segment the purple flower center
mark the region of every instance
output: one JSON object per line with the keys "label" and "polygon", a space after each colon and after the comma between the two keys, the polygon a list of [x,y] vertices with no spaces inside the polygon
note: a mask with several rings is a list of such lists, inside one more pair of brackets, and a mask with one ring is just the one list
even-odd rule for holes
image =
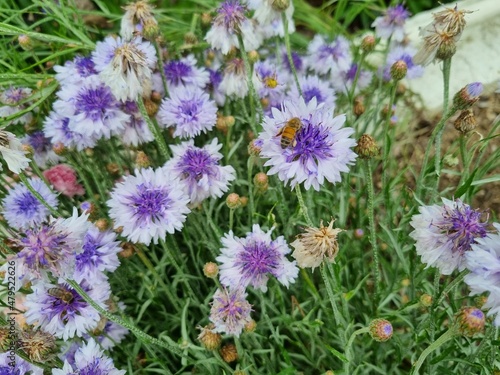
{"label": "purple flower center", "polygon": [[92,75],[97,74],[94,63],[93,62],[91,57],[87,57],[77,56],[75,59],[75,63],[76,69],[82,78],[83,77],[87,77]]}
{"label": "purple flower center", "polygon": [[393,328],[391,324],[384,324],[382,328],[383,331],[385,335],[390,336],[391,336],[393,332]]}
{"label": "purple flower center", "polygon": [[244,249],[238,256],[235,265],[241,268],[244,278],[251,280],[255,279],[257,277],[262,276],[268,273],[273,273],[280,263],[280,258],[278,253],[272,245],[261,241],[255,241],[251,240],[243,247]]}
{"label": "purple flower center", "polygon": [[324,102],[325,99],[323,97],[319,88],[317,87],[309,87],[304,90],[303,91],[303,96],[305,100],[306,103],[310,101],[312,98],[316,97],[317,102],[320,103]]}
{"label": "purple flower center", "polygon": [[186,152],[181,159],[177,165],[181,169],[183,178],[193,180],[199,181],[205,175],[209,176],[214,176],[214,170],[213,166],[218,165],[217,160],[212,157],[208,151],[201,149],[195,149],[189,148]]}
{"label": "purple flower center", "polygon": [[81,375],[106,375],[109,373],[106,368],[102,368],[99,358],[95,358],[93,362],[89,364],[84,368],[78,370],[78,374]]}
{"label": "purple flower center", "polygon": [[4,94],[3,94],[5,98],[5,104],[16,104],[26,98],[26,94],[25,93],[21,88],[16,88],[12,87],[6,90],[5,90]]}
{"label": "purple flower center", "polygon": [[358,69],[358,65],[354,63],[354,65],[353,63],[347,72],[346,75],[347,81],[353,81],[357,73]]}
{"label": "purple flower center", "polygon": [[221,4],[218,10],[218,14],[214,20],[214,24],[218,26],[224,26],[228,32],[238,31],[241,23],[246,19],[245,12],[246,8],[240,4],[239,0],[227,0]]}
{"label": "purple flower center", "polygon": [[302,120],[303,124],[302,128],[297,132],[295,137],[296,145],[290,149],[291,151],[286,157],[286,162],[289,163],[293,161],[299,160],[303,165],[307,165],[311,159],[317,164],[319,160],[332,157],[331,150],[332,143],[329,139],[329,131],[321,125],[314,126],[309,123],[306,124],[306,121]]}
{"label": "purple flower center", "polygon": [[393,24],[402,26],[407,18],[409,17],[409,12],[405,9],[403,5],[400,4],[394,7],[389,7],[386,12],[387,21]]}
{"label": "purple flower center", "polygon": [[344,55],[344,51],[341,43],[336,42],[333,44],[326,44],[322,45],[319,49],[319,55],[320,59],[324,59],[331,56],[334,60],[337,60]]}
{"label": "purple flower center", "polygon": [[138,186],[136,195],[130,196],[129,199],[135,211],[135,215],[139,216],[139,220],[152,221],[158,221],[162,219],[164,213],[170,206],[172,202],[169,197],[169,193],[167,189],[152,188],[144,183]]}
{"label": "purple flower center", "polygon": [[191,66],[181,61],[172,61],[164,65],[164,71],[167,81],[172,84],[176,86],[181,85],[183,82],[184,78],[188,77],[192,75],[192,70],[193,70]]}
{"label": "purple flower center", "polygon": [[458,252],[461,254],[471,249],[471,244],[475,243],[475,239],[485,237],[487,234],[486,227],[488,222],[482,223],[479,220],[481,219],[482,213],[471,209],[469,205],[463,204],[458,200],[457,200],[455,208],[451,209],[445,205],[445,211],[442,221],[436,225],[443,231],[453,243],[453,252]]}
{"label": "purple flower center", "polygon": [[200,107],[203,105],[202,101],[194,99],[190,99],[192,100],[185,100],[181,101],[181,104],[179,108],[181,117],[189,122],[194,121],[198,121],[198,116],[200,111]]}
{"label": "purple flower center", "polygon": [[15,198],[15,202],[17,209],[17,214],[25,216],[30,217],[39,211],[41,204],[34,196],[31,192],[26,192],[20,196]]}
{"label": "purple flower center", "polygon": [[214,88],[218,88],[218,87],[222,81],[222,76],[220,72],[216,70],[207,69],[209,70],[209,76],[210,78],[208,86],[210,86],[208,88],[209,90],[213,90]]}
{"label": "purple flower center", "polygon": [[106,111],[114,107],[114,99],[109,89],[103,85],[93,88],[86,88],[80,91],[76,99],[75,105],[77,110],[84,113],[94,121],[101,119]]}
{"label": "purple flower center", "polygon": [[[48,298],[47,302],[50,307],[49,309],[45,309],[45,313],[48,314],[51,320],[57,315],[65,325],[71,318],[72,321],[75,317],[81,315],[81,310],[88,305],[76,291],[67,287],[66,285],[58,285],[58,287],[47,289]],[[83,287],[84,290],[88,293],[88,287]]]}
{"label": "purple flower center", "polygon": [[19,258],[24,258],[26,265],[32,270],[37,271],[41,268],[47,268],[56,263],[68,254],[72,253],[73,249],[67,248],[66,243],[67,234],[56,231],[53,225],[49,225],[36,229],[30,229],[26,231],[26,237],[20,238],[20,245],[25,248],[17,254]]}
{"label": "purple flower center", "polygon": [[[295,67],[297,71],[298,71],[302,70],[303,62],[302,58],[301,57],[298,53],[294,52],[292,52],[292,60]],[[282,60],[284,65],[290,73],[292,71],[289,63],[288,56],[286,52],[284,52],[282,56]]]}
{"label": "purple flower center", "polygon": [[138,112],[138,108],[136,103],[132,101],[126,101],[123,106],[123,108],[125,112],[130,114],[134,114]]}
{"label": "purple flower center", "polygon": [[93,238],[88,232],[84,239],[84,243],[82,247],[84,251],[76,256],[76,263],[79,268],[83,268],[85,265],[94,267],[98,267],[102,262],[100,255],[97,250],[101,245],[97,238]]}
{"label": "purple flower center", "polygon": [[218,311],[221,315],[226,316],[226,319],[239,319],[243,314],[243,306],[241,297],[240,293],[236,293],[232,292],[233,293],[222,293],[218,299],[219,307]]}
{"label": "purple flower center", "polygon": [[35,131],[30,135],[29,139],[29,143],[33,148],[36,152],[42,152],[49,148],[50,146],[50,142],[49,138],[46,138],[43,132],[44,131]]}

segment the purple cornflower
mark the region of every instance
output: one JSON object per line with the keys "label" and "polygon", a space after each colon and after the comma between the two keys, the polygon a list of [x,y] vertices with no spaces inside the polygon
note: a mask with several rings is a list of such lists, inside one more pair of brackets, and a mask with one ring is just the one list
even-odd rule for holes
{"label": "purple cornflower", "polygon": [[76,374],[87,375],[122,375],[126,374],[125,370],[119,370],[115,367],[112,359],[106,356],[102,350],[93,338],[90,338],[87,344],[76,350],[75,355],[75,362],[72,364],[65,360],[64,364],[62,369],[52,369],[52,375],[72,375]]}
{"label": "purple cornflower", "polygon": [[267,292],[267,282],[270,275],[274,276],[280,283],[288,287],[290,283],[294,283],[298,273],[298,269],[296,265],[296,261],[291,262],[284,256],[291,251],[283,236],[279,236],[273,241],[271,237],[272,230],[265,232],[261,229],[259,225],[253,225],[252,232],[248,232],[245,238],[234,237],[232,230],[222,238],[223,247],[220,255],[216,259],[220,264],[220,280],[223,285],[233,289],[250,285],[264,292]]}
{"label": "purple cornflower", "polygon": [[352,90],[352,86],[356,77],[356,73],[358,76],[354,93],[356,93],[364,89],[370,85],[373,76],[371,72],[359,68],[357,64],[353,62],[347,71],[341,72],[336,72],[332,71],[331,76],[333,86],[337,91],[346,93]]}
{"label": "purple cornflower", "polygon": [[325,74],[329,73],[338,75],[349,70],[352,62],[352,55],[351,57],[349,42],[346,38],[339,36],[331,43],[327,43],[321,35],[317,34],[309,44],[308,48],[307,65],[314,71],[320,74]]}
{"label": "purple cornflower", "polygon": [[211,28],[206,34],[205,39],[211,46],[214,49],[220,50],[226,56],[232,47],[240,48],[237,35],[241,33],[245,50],[254,50],[258,48],[262,41],[262,36],[256,32],[254,24],[246,17],[246,8],[237,0],[227,0],[222,3],[218,9]]}
{"label": "purple cornflower", "polygon": [[61,158],[53,151],[52,147],[52,143],[50,142],[50,138],[47,137],[43,131],[38,130],[26,136],[20,141],[24,144],[31,146],[34,152],[33,154],[33,158],[37,165],[41,168],[45,168],[51,164],[57,164]]}
{"label": "purple cornflower", "polygon": [[103,42],[97,42],[95,50],[92,54],[92,59],[102,81],[109,87],[116,98],[123,101],[130,100],[137,100],[139,95],[146,97],[150,95],[152,87],[152,71],[156,66],[157,59],[155,48],[148,42],[137,37],[128,42],[123,41],[120,37],[115,38],[111,37],[107,37]]}
{"label": "purple cornflower", "polygon": [[179,145],[172,145],[173,158],[166,163],[164,168],[167,175],[179,180],[183,190],[190,197],[190,206],[197,205],[207,198],[212,197],[221,197],[228,190],[230,182],[235,179],[235,169],[231,166],[221,166],[219,163],[223,156],[218,152],[223,145],[218,143],[215,137],[212,142],[201,148],[195,147],[192,139]]}
{"label": "purple cornflower", "polygon": [[116,234],[110,230],[100,231],[95,225],[91,225],[84,237],[82,247],[83,251],[76,255],[75,271],[73,279],[78,282],[84,279],[91,280],[95,280],[105,278],[104,272],[113,272],[119,266],[120,262],[117,255],[122,250],[116,238]]}
{"label": "purple cornflower", "polygon": [[404,31],[404,25],[406,20],[410,15],[403,5],[397,5],[394,7],[390,7],[385,11],[383,16],[380,16],[375,19],[371,26],[375,28],[375,32],[378,37],[389,39],[390,38],[394,41],[398,42],[402,42],[405,36]]}
{"label": "purple cornflower", "polygon": [[17,245],[23,249],[15,256],[23,263],[29,274],[40,277],[46,272],[50,272],[54,277],[69,277],[73,276],[76,255],[82,251],[82,243],[86,229],[87,230],[91,224],[87,221],[88,215],[78,216],[76,208],[74,208],[72,216],[66,219],[59,218],[57,219],[52,218],[50,223],[31,228],[25,231],[24,235],[17,240]]}
{"label": "purple cornflower", "polygon": [[56,78],[62,85],[71,84],[78,84],[82,83],[83,79],[90,76],[97,74],[94,64],[91,57],[76,56],[72,61],[66,61],[64,66],[56,65],[52,68],[56,71]]}
{"label": "purple cornflower", "polygon": [[[262,142],[261,157],[269,159],[264,165],[272,168],[266,173],[270,175],[277,174],[280,180],[284,181],[285,185],[289,182],[293,189],[295,185],[303,183],[306,189],[314,188],[319,191],[321,186],[326,180],[335,184],[341,180],[340,172],[349,172],[348,166],[352,164],[356,158],[356,154],[350,149],[357,144],[350,136],[355,131],[351,128],[343,127],[345,120],[345,115],[333,116],[333,107],[326,107],[317,104],[315,97],[307,105],[301,97],[298,102],[285,101],[281,109],[272,108],[272,117],[265,116],[263,123],[263,130],[258,137]],[[296,132],[293,140],[288,146],[283,147],[280,131],[292,119],[295,123],[298,118],[301,126]]]}
{"label": "purple cornflower", "polygon": [[252,306],[246,299],[247,295],[242,287],[232,290],[225,289],[218,289],[214,294],[209,319],[215,326],[212,332],[220,332],[238,337],[241,333],[245,325],[251,321],[250,314],[252,310]]}
{"label": "purple cornflower", "polygon": [[286,80],[285,74],[281,73],[273,63],[268,60],[254,63],[254,70],[253,83],[258,93],[260,98],[267,98],[270,102],[275,103],[282,100],[284,96],[284,92],[286,87],[284,83]]}
{"label": "purple cornflower", "polygon": [[417,51],[412,48],[408,47],[397,46],[388,53],[386,65],[383,69],[383,78],[386,82],[391,80],[391,73],[390,71],[393,64],[398,61],[404,61],[407,67],[407,72],[405,78],[410,79],[418,78],[422,76],[424,72],[424,68],[422,65],[418,65],[413,62],[413,57]]}
{"label": "purple cornflower", "polygon": [[44,121],[44,125],[43,130],[46,136],[50,138],[53,145],[61,144],[68,148],[74,148],[78,151],[82,151],[86,148],[91,148],[95,146],[97,141],[95,138],[86,134],[81,134],[72,130],[69,126],[70,120],[69,118],[61,115],[54,111],[51,111]]}
{"label": "purple cornflower", "polygon": [[418,214],[413,216],[410,224],[415,230],[409,234],[416,242],[415,246],[417,254],[421,256],[423,262],[430,266],[437,267],[443,275],[449,275],[456,269],[463,270],[465,266],[465,253],[471,250],[471,245],[476,243],[476,239],[482,238],[487,235],[486,229],[487,223],[480,221],[482,213],[476,210],[472,210],[469,205],[465,204],[458,199],[454,202],[443,198],[444,205],[421,206]]}
{"label": "purple cornflower", "polygon": [[215,125],[217,118],[217,107],[214,101],[210,99],[208,94],[203,91],[199,88],[193,87],[188,88],[180,87],[170,92],[170,98],[164,98],[157,115],[160,124],[166,127],[175,127],[174,136],[184,138],[192,138],[200,134],[211,130]]}
{"label": "purple cornflower", "polygon": [[[75,336],[81,337],[96,328],[101,318],[99,313],[90,305],[73,289],[66,283],[55,284],[39,281],[32,286],[33,292],[27,296],[25,304],[27,309],[24,315],[28,324],[32,324],[53,335],[66,341]],[[110,297],[110,287],[107,281],[102,279],[92,284],[86,280],[79,283],[82,288],[92,299],[96,303],[106,309],[105,301]]]}
{"label": "purple cornflower", "polygon": [[136,103],[132,101],[126,101],[122,106],[122,108],[125,113],[130,115],[130,119],[125,123],[125,129],[120,136],[121,141],[126,145],[130,145],[135,147],[141,144],[147,143],[153,141],[154,137],[149,128],[138,108]]}
{"label": "purple cornflower", "polygon": [[[305,66],[304,57],[299,54],[300,53],[294,52],[292,50],[291,54],[292,56],[292,60],[297,73],[303,73],[305,69]],[[292,71],[288,57],[286,49],[281,53],[281,59],[283,66],[289,74],[292,74]]]}
{"label": "purple cornflower", "polygon": [[135,175],[126,176],[111,192],[111,199],[106,202],[110,210],[109,214],[115,223],[115,228],[122,226],[123,230],[122,235],[127,237],[129,241],[143,243],[148,245],[153,241],[156,245],[159,239],[163,239],[167,233],[172,233],[176,230],[181,230],[187,213],[191,212],[187,206],[189,199],[183,191],[179,181],[170,177],[163,168],[156,169],[149,168],[135,171]]}
{"label": "purple cornflower", "polygon": [[[29,88],[17,87],[10,87],[3,91],[0,95],[0,118],[4,117],[8,117],[14,115],[19,112],[27,108],[31,103],[26,102],[26,99],[30,97],[33,91]],[[16,124],[28,125],[32,123],[33,119],[33,115],[32,112],[28,112],[12,120],[8,123],[9,125]],[[2,103],[5,106],[1,106]]]}
{"label": "purple cornflower", "polygon": [[[315,97],[318,104],[324,103],[328,106],[334,106],[336,101],[336,97],[334,89],[332,88],[327,80],[321,79],[315,75],[308,76],[301,76],[299,79],[299,84],[301,88],[303,97],[306,103],[309,103]],[[289,95],[290,101],[299,101],[300,95],[296,85],[292,85]]]}
{"label": "purple cornflower", "polygon": [[197,67],[197,60],[193,55],[189,55],[179,60],[172,60],[165,63],[163,68],[169,92],[170,91],[180,87],[193,87],[203,89],[209,81],[209,72],[204,68]]}
{"label": "purple cornflower", "polygon": [[222,81],[220,85],[220,90],[228,96],[234,96],[238,98],[244,98],[248,93],[248,82],[245,69],[243,60],[239,58],[234,58],[226,63],[226,66],[224,70],[224,75]]}
{"label": "purple cornflower", "polygon": [[[11,133],[6,131],[0,130],[0,152],[2,157],[7,164],[8,169],[13,172],[17,174],[28,167],[30,160],[25,156],[27,152],[23,149],[22,144],[19,139],[17,139],[15,135]],[[4,170],[0,162],[0,171]]]}
{"label": "purple cornflower", "polygon": [[26,361],[20,357],[14,354],[15,357],[12,357],[10,352],[0,353],[0,375],[43,375],[43,368],[38,367]]}
{"label": "purple cornflower", "polygon": [[471,291],[470,295],[476,295],[489,292],[488,300],[482,307],[489,310],[488,316],[496,315],[494,323],[495,326],[500,326],[500,223],[493,223],[497,233],[488,233],[485,237],[479,238],[471,245],[473,251],[467,251],[465,254],[466,267],[471,271],[464,279],[465,283],[469,285]]}
{"label": "purple cornflower", "polygon": [[[24,183],[19,183],[14,187],[2,201],[3,209],[3,214],[8,223],[12,228],[19,229],[24,229],[34,225],[39,224],[46,219],[50,212],[28,189]],[[35,191],[38,192],[51,207],[57,208],[58,204],[57,197],[45,184],[40,178],[30,178],[28,181]]]}
{"label": "purple cornflower", "polygon": [[60,99],[53,104],[54,109],[60,116],[69,118],[68,127],[71,131],[81,134],[85,137],[92,138],[96,140],[103,138],[108,139],[113,135],[120,134],[125,128],[126,124],[129,120],[130,116],[123,112],[120,105],[111,92],[110,88],[103,84],[96,76],[92,76],[85,79],[80,86],[70,85],[65,85],[57,94]]}
{"label": "purple cornflower", "polygon": [[208,69],[210,78],[206,88],[207,90],[212,96],[217,105],[222,106],[225,104],[226,97],[220,88],[220,85],[222,81],[222,73],[218,70],[212,69]]}

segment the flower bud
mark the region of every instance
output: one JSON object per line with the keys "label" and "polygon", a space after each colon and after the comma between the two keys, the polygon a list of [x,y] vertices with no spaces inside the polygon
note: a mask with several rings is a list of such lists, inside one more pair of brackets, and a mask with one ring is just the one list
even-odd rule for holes
{"label": "flower bud", "polygon": [[405,61],[401,60],[398,60],[391,66],[390,70],[391,78],[396,81],[400,81],[401,80],[405,77],[407,73],[408,67]]}
{"label": "flower bud", "polygon": [[248,203],[248,197],[244,196],[240,196],[240,203],[242,208],[246,207]]}
{"label": "flower bud", "polygon": [[463,134],[466,134],[472,131],[476,128],[477,124],[476,118],[475,117],[473,112],[470,108],[466,110],[463,110],[455,121],[454,124],[455,129],[459,131]]}
{"label": "flower bud", "polygon": [[142,151],[138,151],[136,156],[135,163],[139,168],[148,168],[151,164],[151,163],[147,155]]}
{"label": "flower bud", "polygon": [[32,50],[34,45],[32,40],[29,36],[22,34],[18,36],[18,42],[22,49],[26,51],[28,51]]}
{"label": "flower bud", "polygon": [[449,168],[453,168],[459,165],[459,159],[456,157],[450,154],[448,154],[444,156],[443,161],[443,165],[447,166]]}
{"label": "flower bud", "polygon": [[208,13],[202,13],[201,16],[201,22],[203,26],[210,26],[212,22],[212,16]]}
{"label": "flower bud", "polygon": [[217,277],[219,270],[218,266],[216,263],[212,262],[208,262],[204,265],[203,270],[203,272],[206,277],[214,279]]}
{"label": "flower bud", "polygon": [[421,295],[419,299],[419,302],[421,306],[427,308],[431,306],[432,306],[433,300],[432,296],[428,294],[425,293]]}
{"label": "flower bud", "polygon": [[160,34],[160,30],[159,26],[157,22],[154,18],[148,18],[144,21],[143,30],[143,36],[148,40],[153,40]]}
{"label": "flower bud", "polygon": [[122,242],[120,245],[122,249],[122,251],[118,253],[119,256],[123,258],[129,258],[135,253],[135,249],[133,244],[129,242]]}
{"label": "flower bud", "polygon": [[290,0],[275,0],[271,2],[272,9],[278,12],[282,12],[288,9],[290,5]]}
{"label": "flower bud", "polygon": [[354,99],[354,101],[353,112],[356,117],[358,117],[362,115],[365,112],[364,99],[362,96],[359,96]]}
{"label": "flower bud", "polygon": [[460,334],[467,337],[473,337],[475,334],[480,333],[484,330],[485,322],[485,316],[483,312],[479,309],[475,307],[464,307],[456,314],[455,319],[455,327]]}
{"label": "flower bud", "polygon": [[371,337],[376,341],[380,342],[384,342],[388,340],[392,337],[393,333],[393,328],[390,322],[384,319],[375,319],[370,323],[369,328]]}
{"label": "flower bud", "polygon": [[116,163],[109,163],[106,165],[106,169],[111,175],[115,175],[116,176],[120,174],[120,169],[118,164]]}
{"label": "flower bud", "polygon": [[228,115],[230,116],[225,116],[225,121],[227,126],[230,127],[234,126],[235,122],[235,120],[234,116]]}
{"label": "flower bud", "polygon": [[369,53],[373,51],[375,47],[376,41],[375,37],[372,35],[368,35],[364,37],[361,43],[361,48],[364,53]]}
{"label": "flower bud", "polygon": [[55,155],[62,156],[67,152],[67,148],[61,143],[57,143],[52,146],[52,150],[57,154]]}
{"label": "flower bud", "polygon": [[241,205],[240,199],[239,195],[235,193],[232,193],[227,196],[226,201],[227,206],[231,209],[236,209],[240,207]]}
{"label": "flower bud", "polygon": [[366,159],[370,159],[374,157],[379,155],[380,151],[379,147],[378,147],[374,138],[367,134],[363,134],[358,141],[358,143],[354,150],[359,156],[361,158]]}
{"label": "flower bud", "polygon": [[358,239],[362,238],[364,236],[364,232],[363,229],[359,228],[354,230],[354,237]]}
{"label": "flower bud", "polygon": [[105,231],[109,226],[109,223],[107,219],[105,218],[100,218],[95,222],[95,226],[101,231]]}
{"label": "flower bud", "polygon": [[153,102],[157,103],[161,103],[162,99],[163,99],[161,93],[157,91],[153,90],[151,93],[150,98]]}
{"label": "flower bud", "polygon": [[456,52],[456,42],[454,38],[453,37],[449,37],[449,35],[443,34],[441,39],[441,43],[438,48],[435,56],[437,59],[444,60],[451,58]]}
{"label": "flower bud", "polygon": [[248,52],[248,58],[250,62],[250,63],[254,63],[258,61],[259,61],[259,53],[255,50],[251,50],[253,51]]}
{"label": "flower bud", "polygon": [[212,351],[218,349],[222,341],[222,336],[218,333],[211,331],[216,327],[212,323],[204,327],[197,327],[202,330],[198,337],[198,339],[206,349]]}
{"label": "flower bud", "polygon": [[56,341],[54,336],[41,330],[35,330],[29,329],[25,331],[21,331],[19,338],[20,346],[31,361],[40,362],[44,362],[50,358],[56,353],[57,349]]}
{"label": "flower bud", "polygon": [[238,354],[236,346],[233,344],[225,344],[220,350],[220,354],[223,360],[227,363],[235,362],[238,358]]}
{"label": "flower bud", "polygon": [[246,323],[244,327],[244,331],[248,333],[254,332],[257,326],[257,324],[255,320],[251,319],[250,321]]}
{"label": "flower bud", "polygon": [[261,97],[260,101],[262,108],[267,108],[270,104],[270,100],[266,97],[262,98]]}
{"label": "flower bud", "polygon": [[188,33],[184,34],[184,43],[188,45],[198,44],[198,39],[194,33],[192,32],[186,32]]}
{"label": "flower bud", "polygon": [[267,191],[269,186],[268,183],[268,175],[262,172],[258,172],[254,177],[253,181],[256,187],[258,193],[263,193]]}
{"label": "flower bud", "polygon": [[146,107],[146,111],[149,116],[154,117],[158,111],[159,107],[159,105],[150,99],[146,98],[143,98],[145,109]]}
{"label": "flower bud", "polygon": [[468,84],[455,94],[453,100],[454,110],[464,110],[469,108],[478,101],[479,97],[483,90],[483,85],[479,82],[473,82],[475,83]]}
{"label": "flower bud", "polygon": [[248,148],[248,152],[251,156],[255,156],[256,157],[260,155],[261,149],[261,142],[257,140],[252,140],[249,144]]}

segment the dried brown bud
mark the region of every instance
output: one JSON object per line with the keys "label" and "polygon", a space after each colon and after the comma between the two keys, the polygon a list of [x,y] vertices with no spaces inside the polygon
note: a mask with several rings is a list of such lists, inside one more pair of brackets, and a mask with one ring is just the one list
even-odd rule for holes
{"label": "dried brown bud", "polygon": [[405,61],[401,60],[398,60],[391,66],[390,70],[391,78],[396,81],[400,81],[401,80],[405,77],[407,73],[408,67]]}
{"label": "dried brown bud", "polygon": [[158,111],[159,107],[159,105],[150,99],[144,98],[143,99],[147,114],[152,117],[154,117]]}
{"label": "dried brown bud", "polygon": [[455,129],[459,131],[463,134],[466,134],[472,131],[476,128],[477,124],[477,122],[473,112],[471,109],[466,109],[468,110],[463,110],[455,121],[454,124]]}
{"label": "dried brown bud", "polygon": [[358,141],[358,145],[354,148],[354,152],[358,154],[360,158],[370,159],[379,155],[380,154],[380,150],[376,143],[375,139],[371,136],[367,134],[363,134]]}
{"label": "dried brown bud", "polygon": [[136,156],[135,163],[138,167],[143,168],[147,168],[152,165],[147,155],[142,151],[138,151]]}
{"label": "dried brown bud", "polygon": [[201,16],[201,22],[203,26],[210,26],[212,21],[212,16],[208,13],[202,13]]}
{"label": "dried brown bud", "polygon": [[364,53],[369,53],[373,51],[375,47],[376,41],[375,37],[372,35],[368,35],[364,37],[361,43],[361,48]]}
{"label": "dried brown bud", "polygon": [[40,362],[44,362],[53,357],[57,351],[57,347],[55,337],[52,335],[43,331],[29,329],[25,331],[21,331],[19,337],[20,347],[27,355],[31,361]]}
{"label": "dried brown bud", "polygon": [[222,341],[222,336],[218,333],[211,331],[216,327],[212,323],[204,327],[197,327],[202,330],[198,337],[198,339],[207,350],[216,350],[220,345]]}
{"label": "dried brown bud", "polygon": [[362,115],[365,112],[364,99],[362,96],[357,96],[354,101],[353,112],[356,117],[358,117]]}
{"label": "dried brown bud", "polygon": [[238,358],[238,354],[236,346],[233,344],[225,344],[220,350],[220,354],[224,361],[227,363],[235,362]]}
{"label": "dried brown bud", "polygon": [[188,45],[198,44],[198,39],[194,33],[192,32],[186,32],[188,33],[184,34],[184,43]]}
{"label": "dried brown bud", "polygon": [[116,163],[109,163],[106,165],[106,169],[110,174],[115,175],[115,176],[120,174],[120,169],[118,164]]}
{"label": "dried brown bud", "polygon": [[61,143],[57,143],[52,146],[53,151],[57,154],[56,155],[62,156],[67,152],[67,148]]}
{"label": "dried brown bud", "polygon": [[130,258],[135,252],[135,248],[133,244],[129,242],[122,242],[121,245],[120,245],[123,250],[117,254],[119,255],[119,256],[123,258]]}
{"label": "dried brown bud", "polygon": [[100,218],[95,222],[95,226],[101,231],[106,231],[104,230],[108,229],[109,225],[108,219],[104,218]]}

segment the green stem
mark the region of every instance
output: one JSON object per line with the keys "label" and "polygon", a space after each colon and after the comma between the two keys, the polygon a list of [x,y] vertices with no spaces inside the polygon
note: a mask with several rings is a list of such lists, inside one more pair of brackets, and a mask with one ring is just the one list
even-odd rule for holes
{"label": "green stem", "polygon": [[234,218],[234,209],[230,209],[229,216],[229,230],[231,231],[233,230]]}
{"label": "green stem", "polygon": [[152,274],[157,282],[160,284],[167,296],[171,301],[176,310],[180,310],[181,306],[179,303],[177,298],[173,295],[170,287],[166,285],[161,277],[156,270],[154,266],[144,252],[141,245],[139,245],[134,248],[136,248],[136,252],[142,262],[146,267]]}
{"label": "green stem", "polygon": [[66,281],[82,298],[99,312],[103,316],[109,320],[129,330],[141,341],[147,344],[156,345],[165,349],[171,353],[181,357],[184,356],[181,349],[179,347],[173,340],[164,334],[163,335],[166,339],[166,341],[155,338],[151,336],[139,329],[134,325],[111,313],[103,308],[90,297],[77,282],[71,279],[66,279]]}
{"label": "green stem", "polygon": [[459,139],[460,145],[460,152],[462,160],[463,167],[461,177],[458,186],[461,186],[463,181],[467,180],[469,176],[469,171],[471,158],[467,156],[467,146],[466,137],[462,134]]}
{"label": "green stem", "polygon": [[351,374],[350,369],[351,362],[353,361],[353,357],[351,348],[354,341],[357,336],[365,333],[369,333],[369,327],[364,327],[353,332],[348,341],[345,348],[345,353],[348,361],[345,364],[345,369],[344,373],[347,374]]}
{"label": "green stem", "polygon": [[22,170],[19,174],[20,179],[27,188],[36,198],[39,201],[47,208],[54,217],[55,218],[59,217],[60,215],[57,210],[48,204],[45,200],[33,187],[29,182],[24,172]]}
{"label": "green stem", "polygon": [[313,227],[313,223],[308,214],[308,210],[305,204],[301,191],[300,185],[298,184],[297,184],[294,189],[298,200],[301,212],[308,226]]}
{"label": "green stem", "polygon": [[383,168],[382,166],[383,174],[382,179],[384,192],[387,200],[389,193],[389,187],[388,178],[389,166],[392,160],[389,156],[391,143],[390,129],[391,127],[392,108],[395,102],[395,98],[397,89],[397,81],[391,88],[389,105],[387,110],[387,114],[384,123],[384,134],[383,157]]}
{"label": "green stem", "polygon": [[366,160],[366,174],[368,193],[368,215],[370,231],[370,241],[373,251],[373,262],[375,283],[374,290],[374,300],[375,310],[377,309],[380,285],[381,283],[381,275],[379,269],[379,255],[377,243],[376,238],[376,232],[374,216],[374,201],[373,174],[371,160]]}
{"label": "green stem", "polygon": [[147,123],[148,127],[154,136],[156,142],[159,148],[162,157],[166,160],[169,158],[169,154],[167,145],[163,136],[156,122],[152,120],[148,114],[143,101],[142,97],[139,96],[136,102],[140,111],[140,112],[143,117],[144,121]]}
{"label": "green stem", "polygon": [[[451,66],[451,58],[443,60],[443,82],[444,86],[443,101],[443,113],[448,113],[449,91],[449,86]],[[437,182],[436,187],[438,186],[441,168],[441,146],[442,136],[444,129],[444,124],[439,130],[436,137],[435,144],[435,166],[437,178]]]}
{"label": "green stem", "polygon": [[[327,292],[330,303],[332,307],[333,312],[336,325],[339,329],[344,326],[343,325],[343,320],[339,310],[335,301],[333,287],[332,289],[331,283],[326,270],[327,265],[325,264],[324,264],[320,266],[321,275],[323,279]],[[342,335],[339,336],[343,337]]]}
{"label": "green stem", "polygon": [[248,207],[248,214],[250,222],[250,226],[254,225],[253,224],[254,206],[254,196],[253,181],[252,177],[254,161],[254,157],[253,156],[249,156],[247,163],[247,171],[248,191],[248,195],[249,199],[247,207]]}
{"label": "green stem", "polygon": [[163,66],[164,66],[161,48],[156,39],[153,43],[153,44],[155,48],[158,59],[157,58],[158,69],[160,73],[164,90],[164,97],[168,97],[169,95],[168,91],[167,82]]}
{"label": "green stem", "polygon": [[413,369],[410,375],[418,375],[419,370],[427,356],[432,352],[437,349],[455,336],[455,332],[453,329],[449,329],[428,347],[422,353],[415,364]]}
{"label": "green stem", "polygon": [[291,50],[290,39],[288,31],[288,19],[286,16],[285,12],[282,12],[282,19],[284,30],[284,38],[287,55],[288,60],[290,67],[293,76],[300,96],[303,96],[302,90],[299,82],[297,72],[294,64]]}

